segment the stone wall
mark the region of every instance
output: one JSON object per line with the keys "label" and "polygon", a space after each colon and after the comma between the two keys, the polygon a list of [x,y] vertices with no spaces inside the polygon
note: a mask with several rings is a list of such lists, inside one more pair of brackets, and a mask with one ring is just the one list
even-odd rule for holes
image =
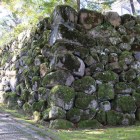
{"label": "stone wall", "polygon": [[83,8],[78,14],[75,10],[68,6],[57,6],[52,14],[51,19],[45,18],[39,22],[37,26],[20,34],[17,39],[0,48],[0,98],[1,102],[7,103],[8,107],[21,108],[23,109],[25,113],[35,116],[37,120],[40,119],[50,122],[50,128],[72,128],[76,127],[81,128],[97,128],[106,125],[129,125],[134,124],[136,120],[140,120],[140,38],[140,17],[134,17],[130,15],[124,15],[120,17],[116,12],[109,12],[104,15],[95,11],[90,11]]}

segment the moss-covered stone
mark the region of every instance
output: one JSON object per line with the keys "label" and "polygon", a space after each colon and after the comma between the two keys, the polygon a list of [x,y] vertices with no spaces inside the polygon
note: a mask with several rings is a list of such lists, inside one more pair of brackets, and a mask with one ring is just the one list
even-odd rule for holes
{"label": "moss-covered stone", "polygon": [[97,113],[96,118],[101,124],[106,125],[106,120],[107,122],[106,117],[106,112],[102,110],[99,110]]}
{"label": "moss-covered stone", "polygon": [[97,64],[92,64],[90,67],[90,72],[92,75],[96,72],[100,72],[104,71],[104,65],[101,63],[95,63]]}
{"label": "moss-covered stone", "polygon": [[117,81],[118,81],[118,75],[112,71],[106,71],[102,72],[99,72],[94,74],[93,77],[95,77],[95,79],[100,81],[103,82],[113,82],[113,83]]}
{"label": "moss-covered stone", "polygon": [[101,100],[101,101],[114,99],[115,95],[113,85],[111,84],[105,83],[107,84],[103,84],[99,85],[98,92],[98,99]]}
{"label": "moss-covered stone", "polygon": [[122,24],[124,24],[129,21],[133,20],[135,17],[129,14],[125,14],[121,16],[122,22]]}
{"label": "moss-covered stone", "polygon": [[109,56],[109,61],[108,59],[109,63],[118,62],[118,57],[117,53],[110,53]]}
{"label": "moss-covered stone", "polygon": [[96,91],[96,84],[95,80],[91,77],[90,76],[86,76],[81,79],[77,79],[79,80],[74,81],[73,86],[75,90],[80,92],[84,92],[88,94],[91,94]]}
{"label": "moss-covered stone", "polygon": [[96,120],[94,118],[93,120],[89,120],[81,121],[78,123],[78,128],[95,128],[93,129],[99,128],[103,125],[101,124]]}
{"label": "moss-covered stone", "polygon": [[125,62],[125,64],[129,65],[130,64],[134,61],[134,59],[132,55],[132,52],[125,51],[124,50],[120,56],[119,55],[119,60]]}
{"label": "moss-covered stone", "polygon": [[39,111],[40,112],[44,110],[46,105],[46,101],[42,100],[41,100],[37,102],[34,102],[32,105],[32,110],[35,111]]}
{"label": "moss-covered stone", "polygon": [[44,110],[42,114],[43,114],[43,118],[44,120],[48,120],[61,119],[65,119],[66,117],[66,111],[61,108],[56,106],[52,106],[52,107],[45,110]]}
{"label": "moss-covered stone", "polygon": [[134,100],[133,97],[129,96],[122,96],[118,97],[118,99],[116,101],[116,106],[117,106],[116,110],[121,111],[124,113],[135,113],[136,109],[136,105]]}
{"label": "moss-covered stone", "polygon": [[39,87],[38,89],[38,93],[44,95],[45,95],[47,91],[46,88],[42,87]]}
{"label": "moss-covered stone", "polygon": [[75,94],[74,89],[66,86],[56,85],[58,86],[53,87],[50,92],[50,102],[51,106],[55,105],[56,106],[62,107],[64,109],[68,110],[72,108],[73,107],[74,97],[75,99]]}
{"label": "moss-covered stone", "polygon": [[108,62],[108,54],[104,53],[100,53],[99,57],[102,64],[106,65]]}
{"label": "moss-covered stone", "polygon": [[118,83],[116,83],[115,88],[115,92],[119,94],[129,94],[133,92],[133,90],[130,83],[120,82]]}
{"label": "moss-covered stone", "polygon": [[62,24],[58,24],[60,25],[57,25],[53,31],[51,33],[50,41],[50,45],[56,44],[55,43],[59,40],[60,42],[60,38],[65,40],[69,40],[79,44],[85,46],[89,48],[95,45],[96,44],[96,40],[93,38],[85,34],[82,33],[84,32],[79,32],[79,31],[73,28],[74,29],[70,28],[67,28],[69,27]]}
{"label": "moss-covered stone", "polygon": [[140,107],[140,93],[135,92],[132,94],[135,100],[136,105],[139,109]]}
{"label": "moss-covered stone", "polygon": [[96,96],[90,95],[85,95],[85,96],[78,98],[75,100],[75,106],[80,109],[96,109],[98,105]]}
{"label": "moss-covered stone", "polygon": [[93,120],[91,119],[95,118],[95,116],[97,112],[98,109],[90,108],[92,109],[88,109],[84,110],[83,111],[81,118],[81,121],[86,120]]}
{"label": "moss-covered stone", "polygon": [[119,125],[120,125],[122,121],[123,117],[123,115],[122,114],[117,112],[113,110],[109,111],[105,114],[107,114],[107,124],[110,125],[114,125],[112,126]]}
{"label": "moss-covered stone", "polygon": [[73,54],[78,56],[83,59],[87,57],[89,54],[89,49],[82,47],[79,45],[75,43],[65,42],[58,42],[53,46],[52,51],[53,53],[57,52],[57,54],[61,54],[63,52],[67,52],[68,51],[73,53]]}
{"label": "moss-covered stone", "polygon": [[123,116],[122,125],[133,125],[135,122],[135,114],[124,114]]}
{"label": "moss-covered stone", "polygon": [[136,86],[139,86],[140,84],[140,76],[138,74],[136,78],[133,82],[134,82]]}
{"label": "moss-covered stone", "polygon": [[76,11],[71,7],[67,5],[60,5],[56,6],[51,16],[51,21],[53,25],[62,23],[63,22],[68,22],[77,23],[77,19],[78,19],[77,15],[78,15]]}
{"label": "moss-covered stone", "polygon": [[67,119],[72,122],[75,123],[79,122],[81,118],[81,116],[83,112],[81,109],[75,108],[70,109],[67,113]]}
{"label": "moss-covered stone", "polygon": [[131,50],[131,45],[127,43],[121,43],[119,46],[119,48],[123,51],[127,51]]}
{"label": "moss-covered stone", "polygon": [[52,87],[59,84],[60,85],[66,85],[70,86],[72,83],[74,79],[72,75],[67,71],[61,70],[57,70],[59,71],[52,72],[46,75],[43,79],[42,84],[43,86]]}
{"label": "moss-covered stone", "polygon": [[110,110],[111,110],[111,103],[108,101],[104,101],[100,103],[100,108],[106,112]]}
{"label": "moss-covered stone", "polygon": [[137,77],[136,72],[134,69],[130,69],[125,73],[125,77],[126,81],[131,82],[132,81]]}
{"label": "moss-covered stone", "polygon": [[136,119],[140,121],[140,107],[138,110],[137,108],[136,115]]}
{"label": "moss-covered stone", "polygon": [[51,120],[49,128],[54,129],[69,129],[74,128],[74,127],[73,123],[70,122],[66,120],[62,119],[57,119],[52,121]]}

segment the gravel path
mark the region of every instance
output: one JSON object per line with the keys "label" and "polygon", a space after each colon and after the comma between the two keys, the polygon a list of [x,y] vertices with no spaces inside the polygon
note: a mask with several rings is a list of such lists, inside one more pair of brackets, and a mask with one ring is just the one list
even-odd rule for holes
{"label": "gravel path", "polygon": [[42,129],[38,128],[35,126],[27,123],[23,121],[15,120],[12,116],[8,115],[10,114],[0,113],[0,140],[51,140],[55,138],[49,138],[52,136],[48,136],[49,132],[48,134],[47,130]]}

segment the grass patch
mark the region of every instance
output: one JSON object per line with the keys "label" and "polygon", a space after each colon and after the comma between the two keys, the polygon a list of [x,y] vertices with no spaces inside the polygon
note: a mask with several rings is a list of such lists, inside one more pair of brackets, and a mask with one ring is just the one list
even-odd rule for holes
{"label": "grass patch", "polygon": [[58,131],[58,134],[61,139],[66,140],[139,140],[140,138],[140,126],[131,126],[129,127],[118,127],[112,128],[100,129],[92,130],[94,129],[84,130],[80,130],[68,131],[64,130]]}

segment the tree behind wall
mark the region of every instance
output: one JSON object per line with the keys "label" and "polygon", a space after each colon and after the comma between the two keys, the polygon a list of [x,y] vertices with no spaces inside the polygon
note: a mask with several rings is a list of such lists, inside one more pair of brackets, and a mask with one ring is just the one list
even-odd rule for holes
{"label": "tree behind wall", "polygon": [[135,12],[134,1],[132,0],[130,0],[131,9],[134,16]]}

